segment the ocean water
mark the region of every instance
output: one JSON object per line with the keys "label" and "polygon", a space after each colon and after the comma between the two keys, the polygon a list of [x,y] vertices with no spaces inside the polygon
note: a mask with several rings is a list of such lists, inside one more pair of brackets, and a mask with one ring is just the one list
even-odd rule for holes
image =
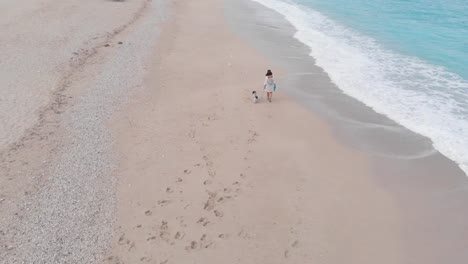
{"label": "ocean water", "polygon": [[375,110],[416,133],[430,138],[434,147],[447,157],[455,161],[468,174],[468,0],[327,0],[252,0],[276,11],[289,21],[296,29],[295,38],[311,48],[310,56],[315,58],[316,64],[325,70],[333,81],[344,93],[357,99]]}

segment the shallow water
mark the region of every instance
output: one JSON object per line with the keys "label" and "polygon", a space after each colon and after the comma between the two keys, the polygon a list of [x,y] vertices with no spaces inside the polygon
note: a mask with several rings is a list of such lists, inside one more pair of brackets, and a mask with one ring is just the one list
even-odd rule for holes
{"label": "shallow water", "polygon": [[442,1],[343,1],[339,0],[327,1],[303,0],[292,1],[280,0],[253,0],[278,12],[296,28],[295,38],[310,47],[310,56],[314,57],[317,65],[324,69],[331,79],[342,91],[414,132],[429,138],[436,149],[459,164],[462,169],[468,172],[468,91],[468,47],[467,42],[468,2],[464,0],[451,1],[447,3]]}

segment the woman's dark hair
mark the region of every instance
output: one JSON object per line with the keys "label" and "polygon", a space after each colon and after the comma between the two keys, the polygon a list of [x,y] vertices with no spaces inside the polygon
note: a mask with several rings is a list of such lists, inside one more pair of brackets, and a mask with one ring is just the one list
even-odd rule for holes
{"label": "woman's dark hair", "polygon": [[266,74],[266,76],[270,76],[274,74],[270,71],[272,70],[268,70]]}

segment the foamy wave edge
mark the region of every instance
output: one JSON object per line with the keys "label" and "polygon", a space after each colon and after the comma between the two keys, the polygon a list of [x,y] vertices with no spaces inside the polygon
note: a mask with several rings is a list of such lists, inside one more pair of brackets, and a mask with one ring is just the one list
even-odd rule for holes
{"label": "foamy wave edge", "polygon": [[297,31],[294,37],[312,49],[309,55],[315,58],[316,64],[327,72],[333,82],[346,94],[359,100],[377,112],[386,116],[414,132],[432,139],[434,148],[457,163],[462,170],[468,175],[468,153],[464,150],[468,149],[468,108],[466,102],[468,102],[468,82],[457,75],[449,72],[441,67],[429,64],[417,58],[400,55],[385,49],[374,40],[342,25],[328,18],[322,14],[310,8],[300,5],[288,0],[252,0],[279,13],[295,27]]}

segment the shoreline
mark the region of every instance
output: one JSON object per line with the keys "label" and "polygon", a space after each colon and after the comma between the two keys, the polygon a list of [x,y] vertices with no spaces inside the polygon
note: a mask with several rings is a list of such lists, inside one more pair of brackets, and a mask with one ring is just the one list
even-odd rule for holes
{"label": "shoreline", "polygon": [[[466,107],[459,102],[464,101],[464,88],[468,88],[468,82],[458,75],[415,57],[403,55],[385,48],[384,43],[361,34],[345,25],[303,5],[274,0],[253,0],[261,5],[263,10],[271,8],[275,14],[273,19],[269,23],[274,24],[278,19],[285,19],[294,32],[293,38],[307,47],[307,56],[313,57],[314,63],[327,71],[327,79],[332,80],[346,96],[342,97],[336,96],[332,97],[330,109],[336,109],[343,122],[358,121],[361,125],[378,125],[383,127],[375,133],[386,134],[386,139],[392,138],[394,134],[401,135],[399,139],[406,138],[403,145],[396,140],[387,145],[396,144],[400,151],[407,145],[412,145],[407,150],[424,144],[427,151],[414,155],[413,158],[440,153],[452,160],[467,174],[465,151],[467,144],[464,134],[467,126],[463,115],[451,115],[456,112],[466,113]],[[444,91],[448,88],[445,100],[434,102],[430,94]],[[379,113],[376,120],[361,119],[367,113]],[[351,106],[340,109],[338,103],[345,98],[352,99],[341,102]],[[423,76],[417,73],[432,72],[431,75]],[[375,139],[372,145],[377,145],[381,139]],[[399,69],[405,69],[406,74],[399,74]],[[443,85],[438,85],[439,81],[448,83]],[[449,90],[458,91],[453,95]],[[372,133],[367,133],[366,137],[371,137]],[[394,120],[389,123],[381,120]],[[352,110],[349,115],[345,110]],[[360,108],[368,108],[355,111]]]}
{"label": "shoreline", "polygon": [[[459,165],[434,149],[430,140],[407,129],[345,94],[335,86],[325,72],[315,64],[314,60],[309,54],[309,48],[294,38],[296,29],[284,19],[278,19],[279,14],[249,0],[233,2],[225,1],[226,5],[235,10],[233,14],[228,15],[232,28],[260,52],[272,58],[291,73],[298,72],[296,76],[284,80],[285,84],[292,87],[286,92],[299,103],[324,120],[331,128],[332,133],[339,143],[364,155],[371,165],[371,176],[378,186],[392,195],[401,211],[401,240],[408,258],[417,259],[422,263],[438,263],[449,260],[454,263],[463,262],[468,256],[456,246],[466,244],[467,233],[460,230],[467,230],[467,226],[460,219],[468,219],[464,209],[468,202],[468,178]],[[426,240],[432,241],[433,252],[427,252],[428,248],[423,246]],[[264,21],[270,22],[274,26],[265,26]]]}
{"label": "shoreline", "polygon": [[[413,132],[382,114],[378,113],[360,101],[346,94],[334,84],[326,72],[320,67],[316,65],[315,60],[310,54],[310,48],[295,38],[297,30],[280,14],[263,6],[256,1],[245,0],[234,3],[225,1],[228,18],[231,26],[236,33],[244,37],[246,41],[263,54],[270,57],[279,65],[284,65],[290,73],[281,80],[286,87],[291,87],[285,91],[312,112],[318,114],[332,126],[335,134],[342,144],[367,154],[372,157],[408,160],[424,159],[433,155],[457,165],[455,161],[451,160],[434,148],[430,139],[426,137]],[[460,174],[461,168],[451,168],[451,174]],[[229,13],[228,8],[236,10],[236,12]],[[246,12],[237,12],[243,8]]]}

